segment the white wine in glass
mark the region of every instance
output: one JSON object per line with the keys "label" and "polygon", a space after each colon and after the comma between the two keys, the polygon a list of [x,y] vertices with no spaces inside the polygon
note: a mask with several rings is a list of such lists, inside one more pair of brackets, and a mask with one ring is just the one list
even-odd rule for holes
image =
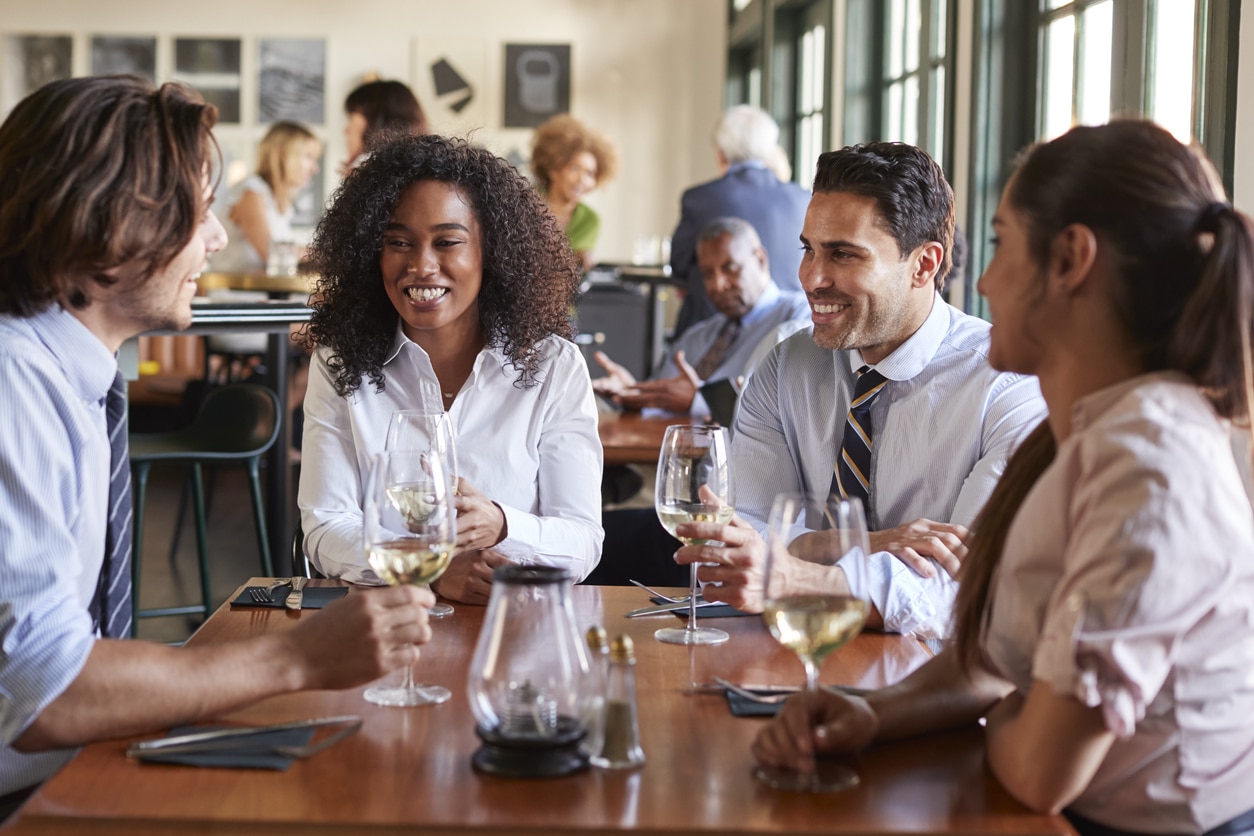
{"label": "white wine in glass", "polygon": [[[409,409],[395,411],[391,417],[385,443],[385,450],[415,450],[439,460],[450,485],[450,493],[455,497],[458,474],[458,464],[451,420],[448,414],[442,410]],[[438,603],[429,609],[429,616],[439,618],[453,614],[455,608],[445,603]]]}
{"label": "white wine in glass", "polygon": [[[411,584],[425,586],[440,577],[449,565],[456,543],[456,514],[448,481],[439,462],[416,450],[397,450],[382,453],[373,459],[368,476],[363,507],[363,546],[369,566],[389,585]],[[368,687],[364,695],[369,702],[386,706],[415,706],[445,702],[452,695],[446,687],[414,684],[412,666],[406,666],[403,681],[399,686],[381,683]]]}
{"label": "white wine in glass", "polygon": [[[674,537],[678,525],[691,522],[727,524],[733,516],[727,430],[719,427],[676,425],[667,429],[659,456],[654,506],[662,526]],[[725,631],[696,625],[697,565],[691,567],[688,623],[685,627],[664,628],[655,632],[655,638],[662,642],[689,645],[723,644],[729,637]],[[705,544],[709,541],[680,537],[681,541],[688,545]]]}
{"label": "white wine in glass", "polygon": [[[803,558],[790,552],[798,531],[796,524],[806,513],[830,523],[831,530],[823,532],[820,549],[811,544],[804,559],[812,563],[832,566],[845,557],[869,553],[869,539],[861,502],[856,499],[814,499],[802,494],[780,494],[774,501],[768,520],[764,591],[764,620],[773,638],[799,656],[806,673],[805,700],[818,694],[820,669],[826,657],[860,633],[869,611],[869,603],[853,595],[816,593],[811,590],[791,589],[785,585],[787,574],[779,569],[780,561]],[[846,765],[818,760],[814,772],[800,772],[778,767],[758,767],[756,777],[773,788],[807,792],[833,792],[858,784],[858,774]]]}

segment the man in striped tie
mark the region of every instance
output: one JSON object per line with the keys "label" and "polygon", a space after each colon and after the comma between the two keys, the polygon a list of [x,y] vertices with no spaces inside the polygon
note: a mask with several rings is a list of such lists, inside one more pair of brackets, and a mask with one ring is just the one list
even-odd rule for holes
{"label": "man in striped tie", "polygon": [[6,394],[0,401],[0,821],[86,742],[153,730],[217,715],[264,697],[305,688],[345,688],[365,683],[417,658],[417,645],[430,638],[425,608],[435,602],[429,592],[407,587],[351,595],[283,634],[185,650],[130,639],[130,501],[124,390],[115,355],[122,342],[144,331],[186,328],[191,323],[191,300],[207,254],[223,247],[226,235],[210,210],[216,147],[210,132],[217,112],[190,89],[120,77],[94,77],[52,82],[21,101],[0,127],[0,386]]}
{"label": "man in striped tie", "polygon": [[939,166],[922,149],[899,143],[871,143],[822,154],[801,237],[803,257],[799,275],[810,304],[813,329],[781,342],[756,371],[741,399],[731,451],[736,508],[742,518],[725,527],[700,525],[681,530],[684,535],[722,541],[727,547],[686,547],[677,553],[679,563],[708,562],[719,565],[700,568],[701,579],[723,584],[706,590],[706,596],[752,610],[761,609],[763,533],[772,500],[780,492],[805,491],[818,499],[790,536],[821,543],[822,517],[816,504],[830,493],[862,499],[866,507],[873,553],[828,569],[785,560],[786,576],[799,590],[852,592],[873,604],[870,626],[937,637],[945,635],[968,530],[1020,440],[1044,418],[1045,410],[1035,378],[995,372],[987,363],[990,324],[949,306],[940,295],[950,262],[954,223],[953,194]]}

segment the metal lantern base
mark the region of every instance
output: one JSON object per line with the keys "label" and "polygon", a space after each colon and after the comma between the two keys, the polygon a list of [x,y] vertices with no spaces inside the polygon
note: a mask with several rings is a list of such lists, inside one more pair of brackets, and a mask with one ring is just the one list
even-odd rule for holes
{"label": "metal lantern base", "polygon": [[475,731],[483,743],[472,755],[472,765],[476,770],[490,774],[514,778],[544,778],[564,776],[588,768],[588,757],[579,750],[579,744],[586,732],[579,722],[563,716],[559,721],[555,735],[548,737],[522,737],[501,735],[497,728],[487,729],[477,725]]}

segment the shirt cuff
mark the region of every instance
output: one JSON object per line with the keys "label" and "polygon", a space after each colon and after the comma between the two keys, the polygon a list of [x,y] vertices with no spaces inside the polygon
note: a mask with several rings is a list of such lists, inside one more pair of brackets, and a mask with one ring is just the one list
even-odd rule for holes
{"label": "shirt cuff", "polygon": [[838,565],[845,573],[851,594],[869,601],[883,617],[885,631],[899,633],[914,633],[923,638],[946,638],[949,631],[949,617],[958,584],[940,568],[934,578],[922,578],[889,552],[881,551],[869,555],[845,557]]}
{"label": "shirt cuff", "polygon": [[534,545],[538,542],[540,534],[540,521],[533,515],[500,503],[496,503],[506,517],[506,537],[493,547],[512,561],[525,564],[533,562],[535,551]]}

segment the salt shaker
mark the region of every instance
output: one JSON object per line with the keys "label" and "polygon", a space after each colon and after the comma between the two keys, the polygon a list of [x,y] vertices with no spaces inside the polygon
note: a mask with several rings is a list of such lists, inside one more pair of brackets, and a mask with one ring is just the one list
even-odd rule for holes
{"label": "salt shaker", "polygon": [[609,645],[606,630],[600,626],[593,626],[586,631],[586,639],[590,652],[589,674],[586,680],[584,718],[586,734],[579,748],[586,756],[593,757],[600,754],[604,738],[605,699],[609,658]]}
{"label": "salt shaker", "polygon": [[592,765],[606,769],[629,769],[642,766],[647,759],[640,745],[634,671],[634,649],[631,637],[619,634],[612,643],[610,649],[608,676],[605,691],[604,729],[600,754],[591,758]]}

